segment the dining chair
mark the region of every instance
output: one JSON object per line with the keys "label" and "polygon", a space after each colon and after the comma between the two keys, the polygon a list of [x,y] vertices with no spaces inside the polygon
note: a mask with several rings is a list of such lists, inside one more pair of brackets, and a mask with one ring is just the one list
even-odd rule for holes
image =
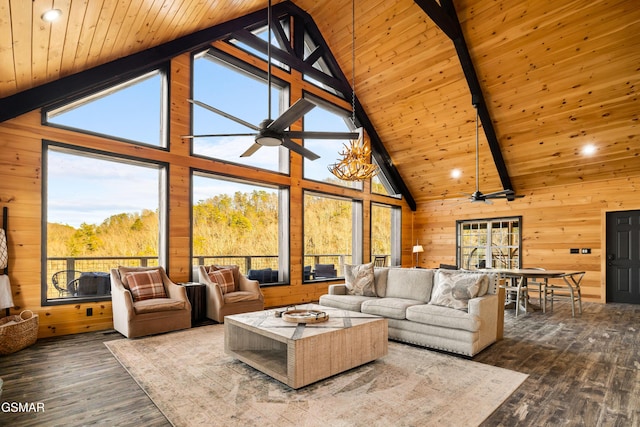
{"label": "dining chair", "polygon": [[374,266],[377,267],[385,267],[386,263],[386,256],[374,256]]}
{"label": "dining chair", "polygon": [[582,314],[581,293],[581,289],[580,285],[585,273],[584,271],[580,272],[570,272],[557,277],[563,281],[561,281],[554,278],[545,286],[544,297],[544,303],[543,308],[546,307],[547,299],[549,299],[551,303],[551,310],[553,310],[553,304],[554,300],[568,299],[571,303],[572,317],[575,317],[575,302],[578,301],[579,310],[579,314]]}
{"label": "dining chair", "polygon": [[[543,294],[548,283],[548,279],[544,278],[538,278],[530,277],[527,281],[527,292],[528,296],[531,296],[531,291],[537,290],[538,296],[538,303],[541,307],[544,314],[547,310],[543,301]],[[528,267],[528,269],[544,271],[544,268],[536,267]]]}

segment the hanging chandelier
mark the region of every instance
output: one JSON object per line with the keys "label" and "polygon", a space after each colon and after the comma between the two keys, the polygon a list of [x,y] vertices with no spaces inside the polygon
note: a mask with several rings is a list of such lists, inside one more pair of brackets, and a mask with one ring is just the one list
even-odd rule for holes
{"label": "hanging chandelier", "polygon": [[[372,152],[365,142],[363,127],[359,127],[355,130],[360,134],[357,140],[350,140],[349,144],[343,144],[344,150],[338,154],[343,157],[335,163],[327,166],[331,173],[341,180],[350,181],[363,181],[374,177],[378,172],[378,166],[370,162]],[[355,0],[352,0],[352,104],[352,123],[356,128],[355,81]]]}

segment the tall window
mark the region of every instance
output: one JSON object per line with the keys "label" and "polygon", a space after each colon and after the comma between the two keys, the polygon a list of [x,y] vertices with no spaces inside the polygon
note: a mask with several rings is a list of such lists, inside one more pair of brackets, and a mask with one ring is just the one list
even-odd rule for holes
{"label": "tall window", "polygon": [[288,259],[288,189],[230,179],[203,173],[193,173],[193,215],[192,220],[194,265],[239,265],[241,272],[251,279],[259,280],[263,284],[289,281]]}
{"label": "tall window", "polygon": [[160,72],[156,71],[119,85],[46,112],[46,122],[53,125],[103,135],[154,146],[166,147],[166,108],[166,87],[164,75]]}
{"label": "tall window", "polygon": [[[344,144],[348,144],[349,140],[320,140],[306,139],[304,142],[305,147],[321,157],[313,161],[305,158],[304,163],[304,177],[308,179],[327,182],[341,186],[362,189],[362,182],[356,181],[344,181],[337,178],[329,172],[328,166],[336,162],[340,158],[339,153],[344,151]],[[314,100],[318,105],[304,116],[304,128],[308,131],[349,132],[354,131],[349,114],[350,113],[315,99]]]}
{"label": "tall window", "polygon": [[521,217],[510,217],[508,218],[482,219],[457,221],[457,263],[459,267],[467,269],[490,268],[520,268],[522,264],[521,259]]}
{"label": "tall window", "polygon": [[44,185],[43,216],[46,244],[46,250],[43,262],[43,303],[62,302],[72,299],[110,299],[110,285],[108,275],[110,269],[122,265],[133,266],[162,265],[164,260],[163,224],[164,220],[165,166],[140,160],[120,158],[105,154],[83,151],[56,144],[46,144],[43,150],[45,175]]}
{"label": "tall window", "polygon": [[384,259],[384,266],[397,265],[401,264],[400,232],[401,228],[401,209],[397,207],[375,203],[371,204],[371,255],[372,259],[379,257]]}
{"label": "tall window", "polygon": [[318,280],[342,277],[344,264],[350,264],[362,262],[362,206],[361,202],[341,197],[305,192],[304,199],[304,258],[305,280]]}
{"label": "tall window", "polygon": [[[195,99],[255,126],[259,126],[262,121],[268,118],[268,92],[266,80],[238,67],[233,66],[207,52],[194,58],[193,85],[193,95]],[[193,139],[192,152],[198,155],[284,173],[288,173],[288,150],[282,147],[262,147],[250,157],[240,156],[255,143],[253,135],[238,136],[197,137]],[[193,135],[202,135],[255,134],[256,131],[242,124],[200,106],[193,105]],[[275,119],[287,107],[287,91],[273,81],[271,89],[271,119]]]}

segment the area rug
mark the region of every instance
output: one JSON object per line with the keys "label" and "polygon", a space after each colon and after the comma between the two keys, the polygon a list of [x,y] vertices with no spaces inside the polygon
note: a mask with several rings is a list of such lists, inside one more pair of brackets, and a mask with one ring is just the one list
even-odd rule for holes
{"label": "area rug", "polygon": [[292,389],[224,353],[224,325],[210,325],[136,340],[123,339],[105,342],[106,346],[174,426],[324,426],[477,426],[518,388],[528,375],[390,341],[388,355],[365,365],[297,390]]}

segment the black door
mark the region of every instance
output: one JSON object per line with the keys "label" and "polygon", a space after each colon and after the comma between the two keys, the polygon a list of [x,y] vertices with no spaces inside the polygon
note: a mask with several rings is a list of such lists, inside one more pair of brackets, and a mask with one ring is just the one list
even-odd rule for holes
{"label": "black door", "polygon": [[606,255],[607,259],[606,276],[606,302],[615,302],[640,304],[640,210],[607,213],[606,222]]}

